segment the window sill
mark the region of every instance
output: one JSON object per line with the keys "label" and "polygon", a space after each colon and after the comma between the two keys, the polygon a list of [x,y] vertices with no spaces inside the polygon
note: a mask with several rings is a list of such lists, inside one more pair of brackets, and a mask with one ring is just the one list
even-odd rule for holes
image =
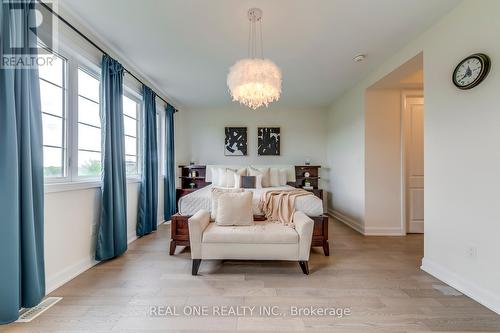
{"label": "window sill", "polygon": [[[90,189],[95,188],[100,188],[102,185],[102,181],[98,180],[94,180],[88,181],[89,180],[85,181],[68,182],[54,183],[45,183],[44,188],[44,193],[53,193],[69,191],[74,191]],[[127,184],[140,183],[141,181],[140,177],[132,177],[127,179]]]}

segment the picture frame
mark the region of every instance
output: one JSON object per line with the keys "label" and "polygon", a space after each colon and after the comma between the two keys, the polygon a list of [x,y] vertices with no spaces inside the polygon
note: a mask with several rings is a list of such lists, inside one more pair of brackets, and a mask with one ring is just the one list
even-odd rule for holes
{"label": "picture frame", "polygon": [[257,127],[257,150],[259,156],[280,156],[281,152],[280,141],[281,143],[281,131],[280,127]]}
{"label": "picture frame", "polygon": [[248,138],[247,127],[229,127],[225,127],[224,156],[247,156],[248,152]]}

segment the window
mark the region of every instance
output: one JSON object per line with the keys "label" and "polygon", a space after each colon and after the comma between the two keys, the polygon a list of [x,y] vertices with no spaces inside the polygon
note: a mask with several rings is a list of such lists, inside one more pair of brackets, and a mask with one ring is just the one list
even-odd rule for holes
{"label": "window", "polygon": [[[75,183],[87,183],[91,186],[98,186],[102,170],[100,102],[100,84],[99,65],[84,58],[74,50],[64,49],[55,53],[41,56],[53,59],[53,61],[45,61],[46,66],[40,66],[39,70],[43,132],[44,173],[46,183],[53,183],[51,187],[55,192],[59,188],[80,188],[87,185]],[[140,174],[141,149],[139,149],[141,140],[142,102],[142,97],[137,91],[124,86],[123,104],[124,112],[124,142],[126,170],[127,177],[134,179]]]}
{"label": "window", "polygon": [[100,82],[95,76],[90,74],[80,67],[78,70],[78,176],[89,177],[98,177],[101,173],[101,126],[99,105],[100,101]]}
{"label": "window", "polygon": [[125,94],[123,97],[124,131],[125,135],[125,155],[126,171],[127,175],[136,175],[139,173],[138,162],[138,134],[139,115],[140,101],[132,98]]}
{"label": "window", "polygon": [[45,177],[50,178],[59,178],[67,176],[66,163],[66,114],[65,110],[66,100],[66,79],[65,75],[66,69],[66,60],[55,54],[48,56],[54,60],[39,67],[39,77],[41,101],[42,120],[43,130],[43,149],[44,159],[43,164]]}

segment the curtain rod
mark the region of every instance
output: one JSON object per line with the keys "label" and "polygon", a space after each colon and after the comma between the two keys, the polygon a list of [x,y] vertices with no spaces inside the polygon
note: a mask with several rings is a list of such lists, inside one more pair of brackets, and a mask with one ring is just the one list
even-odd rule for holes
{"label": "curtain rod", "polygon": [[[40,0],[37,1],[53,15],[57,17],[60,21],[64,23],[71,29],[84,39],[95,48],[105,55],[111,56],[104,50],[79,30],[51,8],[46,4]],[[134,78],[136,80],[143,85],[146,85],[140,79],[129,70],[123,66],[124,71]],[[164,103],[172,105],[168,102],[162,97],[158,94],[155,93],[157,97],[163,101]],[[174,106],[175,112],[179,111]]]}

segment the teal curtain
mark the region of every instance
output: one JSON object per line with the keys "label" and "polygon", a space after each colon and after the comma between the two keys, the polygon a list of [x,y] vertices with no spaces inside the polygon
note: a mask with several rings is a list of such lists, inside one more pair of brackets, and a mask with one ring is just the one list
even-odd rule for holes
{"label": "teal curtain", "polygon": [[106,260],[123,254],[127,248],[127,210],[126,177],[124,141],[123,99],[123,68],[121,64],[107,55],[102,57],[101,78],[101,102],[100,107],[102,139],[102,172],[101,210],[96,249],[96,260]]}
{"label": "teal curtain", "polygon": [[176,188],[175,167],[174,134],[174,115],[176,111],[173,105],[167,104],[166,111],[166,121],[165,132],[166,150],[165,159],[166,167],[164,181],[164,218],[167,222],[177,211],[176,204]]}
{"label": "teal curtain", "polygon": [[[38,68],[4,67],[0,64],[0,251],[0,324],[16,321],[20,307],[34,307],[41,301],[45,294],[43,227],[44,223],[43,152],[42,125]],[[36,31],[31,28],[36,26],[35,22],[34,1],[21,1],[11,2],[1,1],[0,6],[0,58],[7,57],[37,56],[35,35]],[[10,45],[18,45],[13,50]],[[22,43],[13,43],[14,40]]]}
{"label": "teal curtain", "polygon": [[158,210],[158,163],[157,140],[156,103],[156,95],[148,86],[143,86],[144,114],[142,130],[143,137],[142,148],[143,155],[142,164],[142,174],[139,203],[138,219],[136,229],[137,236],[142,236],[151,232],[157,230]]}

